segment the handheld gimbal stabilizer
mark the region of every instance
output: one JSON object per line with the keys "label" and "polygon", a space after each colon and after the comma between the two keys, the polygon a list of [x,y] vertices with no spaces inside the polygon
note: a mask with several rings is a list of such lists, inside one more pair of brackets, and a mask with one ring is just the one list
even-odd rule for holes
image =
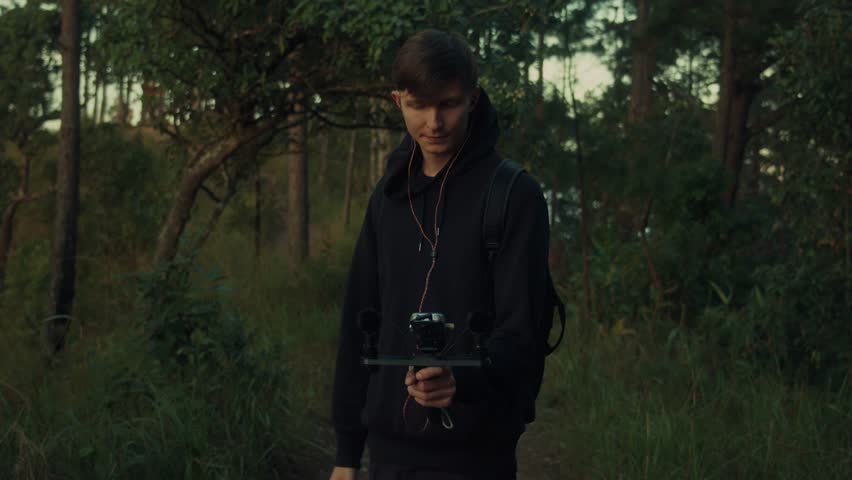
{"label": "handheld gimbal stabilizer", "polygon": [[468,316],[468,329],[473,337],[473,352],[465,354],[448,354],[453,344],[446,344],[455,330],[455,324],[446,320],[444,315],[439,313],[413,313],[409,319],[408,331],[414,340],[414,350],[408,355],[378,355],[378,344],[380,329],[382,320],[380,314],[372,309],[365,309],[359,313],[358,322],[364,336],[362,355],[362,363],[374,370],[379,366],[412,366],[417,368],[430,366],[471,367],[483,367],[491,363],[484,343],[493,326],[492,315],[472,311]]}

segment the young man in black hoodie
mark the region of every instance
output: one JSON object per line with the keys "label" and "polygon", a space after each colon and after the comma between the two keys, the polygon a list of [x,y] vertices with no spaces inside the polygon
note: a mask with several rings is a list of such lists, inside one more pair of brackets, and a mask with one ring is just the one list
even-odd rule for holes
{"label": "young man in black hoodie", "polygon": [[[530,175],[521,175],[511,189],[500,247],[490,272],[481,230],[485,195],[500,158],[495,149],[499,131],[496,112],[484,91],[479,88],[476,61],[468,44],[458,35],[428,29],[413,36],[401,47],[393,66],[393,100],[400,109],[408,134],[388,158],[387,170],[371,196],[353,258],[343,307],[333,392],[332,413],[338,446],[332,480],[355,480],[365,445],[369,448],[371,480],[400,479],[514,480],[517,468],[515,450],[535,397],[533,385],[543,369],[534,327],[549,312],[547,267],[549,224],[546,204],[538,183]],[[439,312],[456,325],[450,353],[468,353],[474,350],[466,323],[471,312],[494,312],[494,327],[486,343],[491,363],[486,367],[426,367],[416,372],[407,367],[383,366],[372,372],[361,364],[363,336],[358,323],[359,313],[370,308],[380,313],[379,355],[405,355],[414,349],[408,330],[409,317],[416,312]],[[441,408],[440,422],[428,411]]]}

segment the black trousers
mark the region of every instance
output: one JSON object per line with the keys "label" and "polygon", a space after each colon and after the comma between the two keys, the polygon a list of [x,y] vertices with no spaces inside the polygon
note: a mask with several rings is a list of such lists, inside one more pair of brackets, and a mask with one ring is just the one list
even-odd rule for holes
{"label": "black trousers", "polygon": [[369,480],[515,480],[516,477],[513,473],[506,476],[496,476],[492,473],[484,473],[481,475],[477,475],[426,470],[390,465],[384,465],[372,463],[369,466]]}

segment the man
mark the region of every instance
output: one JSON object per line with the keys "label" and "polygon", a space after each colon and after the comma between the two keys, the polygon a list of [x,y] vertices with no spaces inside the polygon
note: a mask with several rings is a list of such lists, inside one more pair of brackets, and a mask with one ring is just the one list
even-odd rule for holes
{"label": "man", "polygon": [[[365,445],[369,448],[370,480],[401,479],[514,480],[516,469],[515,449],[535,395],[532,387],[544,367],[535,350],[534,324],[549,313],[547,263],[549,230],[546,204],[537,181],[523,174],[514,185],[507,208],[502,243],[490,274],[481,230],[484,194],[501,159],[494,149],[499,133],[496,113],[485,92],[479,88],[476,61],[466,41],[458,35],[428,29],[413,36],[402,46],[393,65],[393,100],[400,109],[408,134],[389,158],[387,170],[371,197],[353,258],[343,309],[333,392],[332,410],[338,448],[331,480],[355,480]],[[413,351],[407,323],[413,312],[440,312],[456,325],[450,353],[471,353],[473,346],[465,324],[471,312],[494,312],[494,328],[486,344],[492,364],[486,368],[464,367],[427,367],[415,372],[405,367],[383,366],[372,372],[360,363],[363,338],[358,325],[358,313],[371,308],[381,314],[379,354],[402,355]],[[428,412],[440,410],[440,420]]]}

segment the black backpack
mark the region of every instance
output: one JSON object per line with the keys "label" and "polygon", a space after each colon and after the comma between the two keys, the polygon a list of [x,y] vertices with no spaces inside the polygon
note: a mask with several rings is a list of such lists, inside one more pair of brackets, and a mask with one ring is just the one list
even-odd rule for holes
{"label": "black backpack", "polygon": [[[482,228],[484,245],[486,249],[488,260],[488,274],[493,284],[493,262],[500,248],[504,229],[505,219],[512,187],[519,176],[526,172],[521,166],[505,158],[497,166],[486,194]],[[548,267],[547,276],[548,300],[550,304],[550,315],[545,316],[542,323],[537,326],[537,338],[540,356],[536,360],[543,371],[544,358],[552,353],[559,345],[564,335],[565,325],[565,307],[554,287],[550,272]],[[532,385],[533,389],[531,393],[532,397],[525,414],[525,421],[529,423],[533,421],[535,417],[534,402],[540,390],[542,379],[540,374]],[[552,345],[548,344],[550,331],[553,325],[553,311],[554,307],[559,314],[561,325],[561,330],[557,341]]]}

